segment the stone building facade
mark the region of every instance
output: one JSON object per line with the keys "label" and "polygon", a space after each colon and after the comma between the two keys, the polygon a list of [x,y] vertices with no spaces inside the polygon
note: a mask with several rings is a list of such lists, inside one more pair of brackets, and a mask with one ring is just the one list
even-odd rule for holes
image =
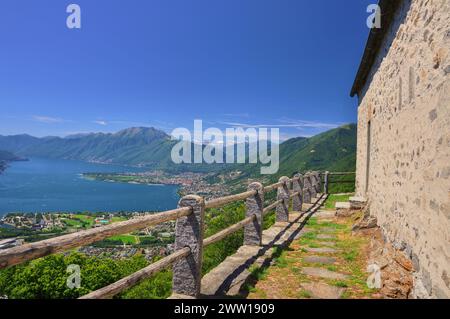
{"label": "stone building facade", "polygon": [[415,270],[414,290],[411,296],[419,298],[450,298],[450,0],[381,0],[379,4],[382,14],[381,29],[371,29],[366,49],[351,94],[358,94],[358,116],[356,194],[367,199],[371,216],[375,216],[386,240],[394,244],[396,248],[403,250],[411,257]]}

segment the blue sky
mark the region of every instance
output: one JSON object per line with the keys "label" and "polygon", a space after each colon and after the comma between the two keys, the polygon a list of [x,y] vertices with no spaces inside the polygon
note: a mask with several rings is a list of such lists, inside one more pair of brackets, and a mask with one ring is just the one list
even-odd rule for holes
{"label": "blue sky", "polygon": [[[366,7],[377,0],[326,0],[316,1],[294,0],[72,0],[1,0],[0,9],[0,135],[26,133],[38,136],[71,134],[89,132],[114,132],[130,126],[153,126],[169,132],[176,127],[192,128],[194,119],[202,119],[206,127],[256,126],[279,127],[282,137],[310,136],[344,123],[355,122],[357,103],[349,94],[368,35]],[[71,2],[81,6],[81,30],[68,29],[66,25],[66,8]]]}

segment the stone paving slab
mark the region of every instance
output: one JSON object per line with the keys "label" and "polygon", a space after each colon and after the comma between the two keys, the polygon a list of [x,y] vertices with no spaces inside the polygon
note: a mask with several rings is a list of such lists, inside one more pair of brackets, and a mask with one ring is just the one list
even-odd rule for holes
{"label": "stone paving slab", "polygon": [[303,258],[303,262],[308,263],[315,263],[324,264],[328,265],[333,264],[336,262],[336,259],[331,257],[319,256],[307,256]]}
{"label": "stone paving slab", "polygon": [[335,236],[327,234],[318,234],[316,238],[319,239],[338,239]]}
{"label": "stone paving slab", "polygon": [[351,207],[350,202],[336,202],[335,204],[335,208],[338,209],[350,209]]}
{"label": "stone paving slab", "polygon": [[332,227],[323,227],[322,229],[321,227],[319,231],[325,233],[332,233],[336,232],[336,229]]}
{"label": "stone paving slab", "polygon": [[336,211],[332,210],[334,211],[317,211],[313,216],[318,218],[319,219],[334,219],[335,217]]}
{"label": "stone paving slab", "polygon": [[330,279],[344,280],[348,278],[348,276],[343,274],[331,271],[328,270],[323,268],[309,267],[303,267],[302,270],[303,273],[310,276],[319,277],[323,278]]}
{"label": "stone paving slab", "polygon": [[336,243],[335,242],[323,241],[319,243],[321,244],[319,245],[330,247],[335,247],[336,245]]}
{"label": "stone paving slab", "polygon": [[346,289],[338,287],[327,285],[329,284],[314,282],[312,283],[306,283],[301,285],[301,287],[305,290],[310,293],[312,298],[323,299],[339,299],[342,295],[345,290]]}
{"label": "stone paving slab", "polygon": [[309,247],[304,247],[305,250],[309,252],[316,253],[336,253],[340,251],[338,250],[333,248],[325,247],[313,247],[315,248]]}

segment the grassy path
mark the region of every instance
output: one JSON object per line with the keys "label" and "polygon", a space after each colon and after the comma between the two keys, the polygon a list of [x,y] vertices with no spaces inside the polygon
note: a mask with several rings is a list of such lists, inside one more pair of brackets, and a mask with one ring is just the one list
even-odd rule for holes
{"label": "grassy path", "polygon": [[368,276],[366,272],[366,252],[369,242],[368,238],[358,235],[352,235],[351,228],[354,221],[350,218],[335,218],[332,211],[321,211],[308,220],[306,228],[308,231],[286,249],[280,252],[273,265],[266,269],[253,270],[256,284],[248,288],[249,292],[248,298],[293,298],[297,299],[320,298],[332,299],[345,298],[377,298],[377,291],[367,287],[366,281]]}

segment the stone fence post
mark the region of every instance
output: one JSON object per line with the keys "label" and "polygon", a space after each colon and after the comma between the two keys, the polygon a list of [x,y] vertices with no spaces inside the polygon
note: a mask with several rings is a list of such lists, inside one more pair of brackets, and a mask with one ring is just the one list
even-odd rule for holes
{"label": "stone fence post", "polygon": [[299,194],[293,197],[293,203],[292,201],[293,211],[295,211],[300,212],[302,208],[302,175],[300,174],[295,174],[293,179],[292,186],[292,190],[295,194],[295,192],[299,192]]}
{"label": "stone fence post", "polygon": [[310,204],[311,202],[311,176],[309,172],[308,172],[304,175],[303,192],[303,203],[307,203]]}
{"label": "stone fence post", "polygon": [[311,172],[309,176],[310,176],[310,193],[311,201],[315,198],[316,198],[317,193],[316,188],[317,181],[315,172]]}
{"label": "stone fence post", "polygon": [[201,280],[201,275],[203,248],[205,204],[204,198],[194,195],[187,195],[180,199],[178,207],[192,207],[193,212],[190,215],[177,219],[175,236],[175,251],[187,247],[191,248],[191,253],[185,258],[177,262],[173,266],[173,293],[196,298],[200,296]]}
{"label": "stone fence post", "polygon": [[248,188],[249,191],[255,190],[258,192],[254,195],[246,199],[246,218],[254,215],[256,216],[255,220],[251,223],[246,225],[244,229],[244,245],[261,246],[262,242],[262,220],[264,205],[264,186],[260,183],[256,182],[249,185]]}
{"label": "stone fence post", "polygon": [[326,171],[324,177],[324,193],[327,194],[328,194],[328,188],[329,180],[328,182],[329,178],[329,173],[330,172]]}
{"label": "stone fence post", "polygon": [[321,192],[321,175],[320,173],[316,171],[315,173],[316,183],[315,185],[316,191],[317,194]]}
{"label": "stone fence post", "polygon": [[282,202],[276,206],[276,221],[279,222],[288,222],[289,220],[289,203],[290,199],[289,186],[289,178],[285,176],[284,176],[279,179],[279,182],[283,183],[282,185],[278,187],[277,194],[277,200],[282,200]]}

